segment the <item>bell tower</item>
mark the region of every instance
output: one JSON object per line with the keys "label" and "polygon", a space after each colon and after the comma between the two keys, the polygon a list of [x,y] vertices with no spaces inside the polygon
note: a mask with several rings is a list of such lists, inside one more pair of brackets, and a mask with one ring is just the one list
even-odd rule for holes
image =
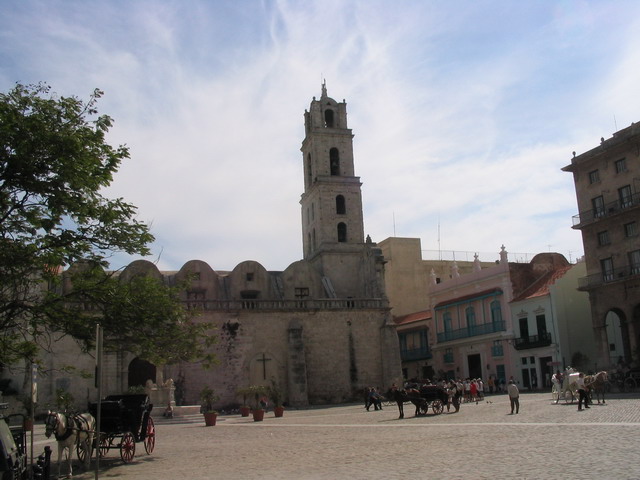
{"label": "bell tower", "polygon": [[[301,147],[304,165],[304,192],[301,197],[301,207],[304,259],[312,263],[323,276],[330,277],[338,295],[355,295],[358,289],[354,284],[362,284],[361,270],[364,242],[363,214],[360,177],[355,176],[353,155],[352,132],[347,126],[346,102],[338,103],[327,95],[326,83],[322,83],[321,99],[313,98],[309,111],[305,111],[305,136]],[[339,288],[340,284],[344,285],[344,289]],[[352,286],[346,286],[350,281]]]}

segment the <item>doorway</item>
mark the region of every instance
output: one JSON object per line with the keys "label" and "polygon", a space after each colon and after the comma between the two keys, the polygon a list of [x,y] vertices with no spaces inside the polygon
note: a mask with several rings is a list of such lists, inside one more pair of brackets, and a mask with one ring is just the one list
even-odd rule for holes
{"label": "doorway", "polygon": [[481,358],[480,354],[473,354],[468,356],[468,364],[469,378],[481,378],[482,374],[481,362]]}

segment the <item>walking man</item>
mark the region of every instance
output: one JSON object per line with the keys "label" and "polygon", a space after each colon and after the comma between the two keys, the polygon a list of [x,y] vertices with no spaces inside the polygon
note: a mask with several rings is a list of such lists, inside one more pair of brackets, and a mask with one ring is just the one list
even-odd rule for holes
{"label": "walking man", "polygon": [[588,405],[588,400],[586,392],[585,384],[584,379],[584,373],[580,372],[576,383],[579,395],[578,407],[578,411],[581,411],[583,402],[584,400],[584,408],[586,409],[590,408]]}
{"label": "walking man", "polygon": [[517,415],[519,412],[519,390],[514,381],[511,379],[507,388],[507,392],[509,396],[511,407],[511,413],[509,414],[514,414],[514,407]]}

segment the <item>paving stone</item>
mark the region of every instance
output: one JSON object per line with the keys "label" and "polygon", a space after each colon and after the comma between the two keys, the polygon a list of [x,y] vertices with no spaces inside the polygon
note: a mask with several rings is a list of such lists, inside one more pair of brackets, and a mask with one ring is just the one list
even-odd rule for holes
{"label": "paving stone", "polygon": [[[608,399],[605,405],[594,405],[589,410],[577,412],[577,404],[553,404],[549,393],[522,394],[519,415],[510,415],[507,395],[494,395],[481,402],[463,404],[459,413],[413,417],[413,405],[405,405],[405,419],[399,420],[397,407],[386,407],[381,411],[366,411],[362,405],[346,405],[286,411],[284,418],[274,418],[272,412],[266,413],[263,423],[236,415],[219,417],[216,427],[204,427],[204,423],[164,423],[158,419],[156,448],[152,455],[147,455],[142,444],[137,444],[136,456],[131,464],[123,465],[116,450],[101,462],[100,479],[129,478],[139,480],[174,479],[276,479],[280,480],[373,479],[538,479],[555,478],[608,479],[639,479],[640,396],[636,395],[620,395]],[[85,472],[73,477],[82,480],[95,479],[95,472]]]}

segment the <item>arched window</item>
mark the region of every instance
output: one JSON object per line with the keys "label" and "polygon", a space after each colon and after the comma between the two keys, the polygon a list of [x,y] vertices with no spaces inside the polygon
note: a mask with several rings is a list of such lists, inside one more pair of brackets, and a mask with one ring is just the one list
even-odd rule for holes
{"label": "arched window", "polygon": [[346,214],[346,210],[345,199],[343,195],[338,195],[336,198],[336,214]]}
{"label": "arched window", "polygon": [[345,223],[341,222],[337,225],[338,242],[346,242],[347,240],[347,227]]}
{"label": "arched window", "polygon": [[491,316],[492,322],[495,325],[500,323],[503,322],[500,302],[497,300],[495,300],[490,303]]}
{"label": "arched window", "polygon": [[449,312],[444,312],[443,317],[443,324],[444,332],[447,333],[452,331],[452,320],[451,313]]}
{"label": "arched window", "polygon": [[328,109],[324,111],[325,123],[325,127],[329,128],[333,128],[334,126],[334,114],[333,110],[329,109]]}
{"label": "arched window", "polygon": [[338,149],[334,147],[330,149],[330,175],[335,176],[340,175],[340,166],[339,153]]}
{"label": "arched window", "polygon": [[309,154],[308,153],[307,160],[307,184],[309,187],[312,183],[313,174],[312,169],[311,155]]}
{"label": "arched window", "polygon": [[468,330],[470,335],[473,335],[473,331],[475,326],[475,314],[474,307],[470,306],[465,309],[466,322]]}

